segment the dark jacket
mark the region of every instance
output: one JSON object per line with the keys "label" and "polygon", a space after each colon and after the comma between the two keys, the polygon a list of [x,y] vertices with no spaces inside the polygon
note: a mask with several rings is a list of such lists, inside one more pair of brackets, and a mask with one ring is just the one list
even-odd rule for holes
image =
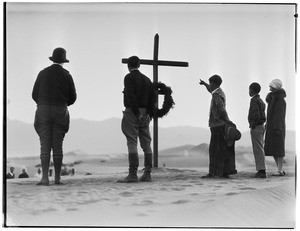
{"label": "dark jacket", "polygon": [[48,105],[63,106],[67,106],[71,105],[75,102],[77,97],[74,83],[72,77],[69,72],[60,65],[54,64],[43,70],[39,73],[33,88],[32,97],[35,102],[39,105]]}
{"label": "dark jacket", "polygon": [[155,102],[155,96],[153,83],[151,81],[148,77],[144,75],[138,70],[134,70],[125,76],[124,81],[124,98],[123,103],[124,101],[124,106],[131,109],[135,115],[139,115],[139,108],[146,108],[147,110],[147,114],[148,114],[152,117],[153,117]]}
{"label": "dark jacket", "polygon": [[280,89],[269,93],[266,98],[268,104],[267,113],[266,133],[265,142],[265,146],[264,148],[266,156],[270,156],[281,157],[285,156],[285,138],[286,126],[285,122],[286,110],[286,103],[285,101],[286,93],[284,89]]}
{"label": "dark jacket", "polygon": [[29,178],[28,174],[26,173],[21,173],[18,178]]}
{"label": "dark jacket", "polygon": [[14,173],[10,173],[10,172],[6,174],[6,178],[8,179],[12,179],[15,178],[15,174]]}
{"label": "dark jacket", "polygon": [[253,129],[257,126],[262,125],[264,124],[266,120],[265,109],[265,104],[262,100],[258,94],[254,96],[253,96],[250,102],[250,104],[248,116],[249,127]]}

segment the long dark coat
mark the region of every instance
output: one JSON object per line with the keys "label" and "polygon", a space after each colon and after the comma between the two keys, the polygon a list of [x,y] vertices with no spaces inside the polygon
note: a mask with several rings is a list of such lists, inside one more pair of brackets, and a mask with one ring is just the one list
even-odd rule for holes
{"label": "long dark coat", "polygon": [[[284,89],[280,89],[269,93],[266,98],[268,104],[267,113],[266,133],[265,140],[265,144],[264,148],[266,156],[283,157],[285,156],[285,139],[286,127],[285,123],[286,109],[286,103],[285,101],[286,93]],[[275,133],[279,131],[280,135]]]}

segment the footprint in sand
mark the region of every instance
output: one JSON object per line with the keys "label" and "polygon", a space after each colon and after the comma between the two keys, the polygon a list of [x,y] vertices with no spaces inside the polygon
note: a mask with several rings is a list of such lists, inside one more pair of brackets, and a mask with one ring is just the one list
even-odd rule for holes
{"label": "footprint in sand", "polygon": [[[218,184],[228,184],[228,182],[227,181],[223,181]],[[222,180],[223,180],[223,179],[222,178]]]}
{"label": "footprint in sand", "polygon": [[45,213],[59,211],[57,209],[53,208],[49,207],[51,208],[45,208],[38,210],[30,212],[32,215],[38,215],[42,213]]}
{"label": "footprint in sand", "polygon": [[198,182],[196,183],[194,184],[196,185],[204,185],[204,183]]}
{"label": "footprint in sand", "polygon": [[140,204],[145,205],[155,204],[154,203],[152,200],[143,200],[143,202],[142,200]]}
{"label": "footprint in sand", "polygon": [[183,188],[172,188],[173,191],[183,191],[185,189]]}
{"label": "footprint in sand", "polygon": [[256,190],[256,188],[250,187],[242,187],[238,189],[242,190]]}
{"label": "footprint in sand", "polygon": [[69,208],[65,210],[67,211],[65,212],[72,211],[78,211],[78,209],[76,208]]}
{"label": "footprint in sand", "polygon": [[202,202],[205,203],[216,201],[213,199],[209,199],[204,201]]}
{"label": "footprint in sand", "polygon": [[130,197],[134,195],[134,193],[125,191],[125,192],[120,193],[121,196],[126,197]]}
{"label": "footprint in sand", "polygon": [[227,193],[225,194],[226,196],[237,195],[239,193],[229,192],[231,193]]}
{"label": "footprint in sand", "polygon": [[152,200],[144,200],[138,203],[134,203],[133,205],[142,206],[155,204],[154,203]]}
{"label": "footprint in sand", "polygon": [[171,204],[183,204],[188,203],[191,201],[189,200],[179,200],[177,201],[171,202]]}
{"label": "footprint in sand", "polygon": [[223,187],[219,185],[216,185],[212,187],[218,188],[222,188]]}
{"label": "footprint in sand", "polygon": [[188,195],[194,196],[198,196],[200,194],[198,193],[192,193]]}
{"label": "footprint in sand", "polygon": [[188,184],[185,184],[180,186],[184,187],[192,187],[194,185]]}
{"label": "footprint in sand", "polygon": [[141,217],[148,216],[148,214],[144,213],[138,213],[137,216]]}

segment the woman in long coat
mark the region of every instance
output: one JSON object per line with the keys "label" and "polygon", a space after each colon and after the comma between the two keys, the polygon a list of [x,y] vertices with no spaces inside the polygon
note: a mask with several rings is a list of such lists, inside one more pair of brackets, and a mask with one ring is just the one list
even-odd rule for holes
{"label": "woman in long coat", "polygon": [[268,104],[267,113],[266,134],[264,151],[265,149],[265,156],[273,156],[277,166],[278,171],[272,175],[276,176],[284,176],[286,172],[282,171],[285,153],[285,135],[286,127],[285,123],[286,107],[286,100],[285,102],[286,93],[282,86],[282,82],[278,79],[274,79],[270,84],[270,92],[265,99]]}

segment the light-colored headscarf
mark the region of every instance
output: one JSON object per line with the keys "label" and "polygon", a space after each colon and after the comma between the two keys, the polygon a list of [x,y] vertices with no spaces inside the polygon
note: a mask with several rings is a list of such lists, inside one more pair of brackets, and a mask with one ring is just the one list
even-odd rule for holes
{"label": "light-colored headscarf", "polygon": [[270,87],[273,87],[274,89],[278,89],[277,90],[282,88],[282,84],[283,85],[281,80],[279,79],[275,79],[271,81],[273,82],[270,83]]}

